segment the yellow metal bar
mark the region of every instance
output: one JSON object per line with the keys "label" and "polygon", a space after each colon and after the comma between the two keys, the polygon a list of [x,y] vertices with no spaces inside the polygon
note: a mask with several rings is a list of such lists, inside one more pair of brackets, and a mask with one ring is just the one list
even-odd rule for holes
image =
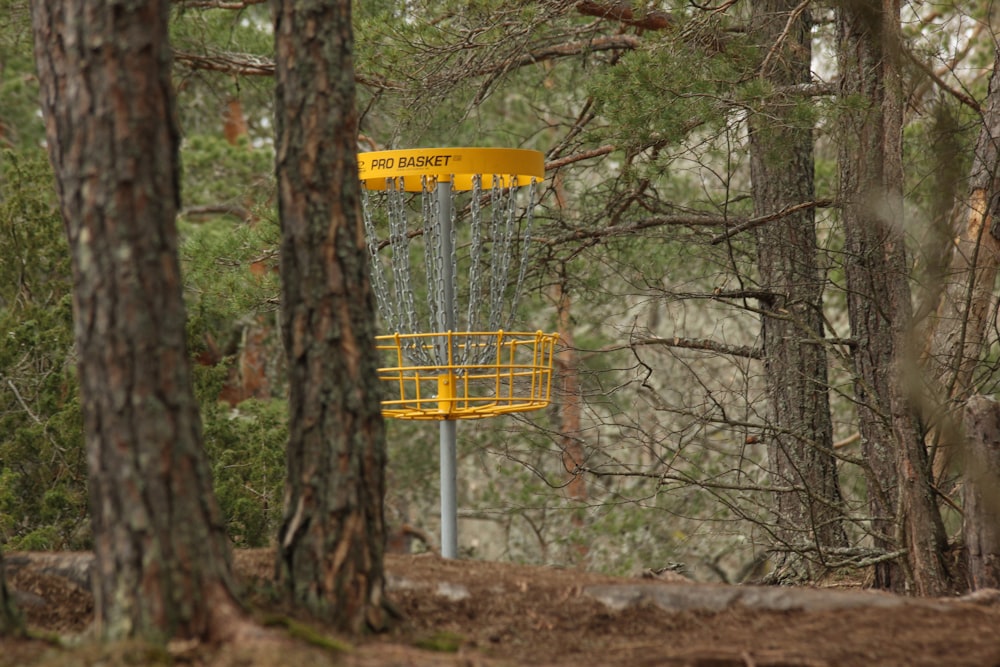
{"label": "yellow metal bar", "polygon": [[449,371],[437,377],[438,387],[438,411],[449,416],[453,410],[455,395],[455,374]]}
{"label": "yellow metal bar", "polygon": [[[378,337],[378,349],[387,365],[378,369],[379,378],[395,388],[397,395],[388,397],[382,402],[383,414],[387,417],[422,420],[478,419],[497,415],[541,409],[549,404],[553,378],[554,348],[559,336],[540,332],[495,332],[444,332],[421,334],[398,334]],[[405,358],[404,349],[415,344],[419,345],[426,340],[421,346],[430,349],[439,345],[445,345],[446,362],[442,364],[428,365],[409,364]],[[455,360],[463,349],[494,345],[495,355],[491,361],[475,364],[457,364]]]}
{"label": "yellow metal bar", "polygon": [[543,180],[545,175],[544,156],[541,152],[526,149],[456,147],[452,148],[431,148],[365,152],[358,154],[359,176],[365,188],[369,190],[385,190],[387,180],[402,179],[405,190],[419,192],[423,189],[422,177],[441,182],[451,182],[454,190],[472,190],[474,177],[481,176],[483,188],[492,188],[494,176],[498,176],[503,187],[510,187],[516,178],[519,185],[528,185],[532,179]]}

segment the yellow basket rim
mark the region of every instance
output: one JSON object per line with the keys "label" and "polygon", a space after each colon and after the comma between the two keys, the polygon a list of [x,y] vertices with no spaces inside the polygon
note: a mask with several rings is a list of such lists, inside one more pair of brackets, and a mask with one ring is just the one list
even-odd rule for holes
{"label": "yellow basket rim", "polygon": [[463,147],[446,148],[427,148],[364,152],[358,154],[359,179],[367,190],[386,190],[386,180],[402,178],[405,191],[418,192],[423,190],[422,177],[427,177],[440,182],[451,182],[454,189],[463,191],[472,190],[474,176],[483,176],[483,187],[492,187],[492,176],[499,176],[504,187],[509,187],[515,178],[520,185],[527,185],[532,179],[543,180],[545,175],[544,156],[541,152],[527,149]]}

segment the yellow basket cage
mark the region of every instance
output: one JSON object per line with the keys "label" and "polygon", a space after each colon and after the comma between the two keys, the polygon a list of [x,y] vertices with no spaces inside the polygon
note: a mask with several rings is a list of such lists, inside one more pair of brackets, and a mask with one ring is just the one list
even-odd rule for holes
{"label": "yellow basket cage", "polygon": [[[492,332],[457,332],[383,335],[376,338],[381,362],[378,375],[388,393],[382,402],[382,414],[387,417],[415,420],[447,420],[484,418],[509,413],[538,410],[547,406],[550,400],[554,351],[559,335],[553,333],[496,331]],[[443,365],[415,365],[407,362],[407,350],[443,351],[448,363]],[[485,349],[490,360],[482,363],[468,363],[461,360],[471,357],[482,358]]]}

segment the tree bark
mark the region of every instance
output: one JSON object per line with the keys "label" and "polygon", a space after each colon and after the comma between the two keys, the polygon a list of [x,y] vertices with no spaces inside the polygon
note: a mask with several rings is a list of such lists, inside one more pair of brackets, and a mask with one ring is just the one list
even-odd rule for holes
{"label": "tree bark", "polygon": [[896,590],[906,590],[925,595],[944,595],[950,587],[943,556],[947,541],[933,493],[914,386],[919,386],[912,340],[912,315],[903,229],[902,182],[902,114],[900,17],[899,0],[853,0],[841,3],[838,12],[838,61],[841,73],[840,98],[844,103],[839,151],[841,200],[845,239],[845,269],[849,319],[856,344],[852,350],[859,426],[865,460],[872,533],[875,546],[888,552],[905,549],[904,561],[886,561],[876,566],[876,586]]}
{"label": "tree bark", "polygon": [[566,496],[573,501],[583,503],[587,498],[586,481],[579,469],[586,464],[586,457],[581,436],[581,402],[579,376],[579,360],[576,350],[571,309],[572,299],[567,287],[565,275],[561,274],[556,286],[556,306],[559,336],[564,349],[560,352],[557,362],[561,376],[561,388],[559,410],[560,447],[562,451],[562,462],[567,475],[565,489]]}
{"label": "tree bark", "polygon": [[[817,263],[815,208],[809,207],[757,228],[757,251],[761,291],[770,295],[760,305],[770,430],[765,436],[773,485],[795,489],[774,496],[773,549],[785,553],[788,566],[791,554],[816,554],[821,562],[827,548],[848,546],[843,523],[843,502],[834,452],[829,400],[822,306],[823,283]],[[755,218],[815,199],[812,125],[803,123],[798,108],[803,101],[790,96],[771,97],[750,120],[750,152]],[[811,81],[811,16],[798,0],[759,0],[753,4],[753,33],[759,40],[764,78],[780,90]]]}
{"label": "tree bark", "polygon": [[966,403],[964,423],[967,440],[962,455],[964,474],[962,493],[964,513],[963,518],[963,531],[968,552],[968,584],[971,589],[1000,588],[1000,404],[988,397],[974,396]]}
{"label": "tree bark", "polygon": [[281,0],[275,3],[277,172],[281,226],[282,330],[288,360],[290,393],[290,423],[284,517],[279,536],[278,580],[294,602],[346,631],[383,628],[387,623],[383,564],[386,536],[383,508],[386,449],[376,370],[374,298],[369,279],[356,155],[358,130],[353,69],[350,1],[308,2]]}
{"label": "tree bark", "polygon": [[1000,99],[1000,49],[996,53],[987,98],[983,106],[982,126],[975,146],[969,177],[967,198],[955,208],[949,270],[943,273],[944,283],[928,342],[927,366],[942,406],[938,423],[937,446],[934,466],[939,477],[948,469],[954,450],[960,439],[954,437],[952,425],[962,420],[952,418],[954,411],[962,409],[965,401],[976,392],[973,374],[979,363],[989,322],[995,314],[995,290],[1000,258]]}
{"label": "tree bark", "polygon": [[82,0],[38,0],[32,4],[35,47],[49,155],[56,174],[61,207],[72,256],[75,345],[78,354],[96,568],[94,595],[97,633],[105,638],[220,638],[230,633],[242,612],[233,593],[228,544],[202,447],[200,419],[191,384],[175,222],[178,205],[179,137],[170,78],[171,60],[167,29],[169,3],[164,0],[131,0],[96,4]]}

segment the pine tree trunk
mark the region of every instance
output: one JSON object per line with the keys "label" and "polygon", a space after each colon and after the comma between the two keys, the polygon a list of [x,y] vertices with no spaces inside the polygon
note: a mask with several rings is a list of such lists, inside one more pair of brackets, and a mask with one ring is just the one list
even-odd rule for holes
{"label": "pine tree trunk", "polygon": [[282,329],[289,367],[290,421],[284,518],[279,537],[278,579],[294,601],[346,631],[357,632],[366,625],[377,630],[386,624],[383,561],[386,539],[383,505],[386,449],[376,368],[373,294],[369,280],[356,154],[358,132],[353,69],[350,0],[321,3],[300,3],[284,0],[275,6],[277,169],[281,225]]}
{"label": "pine tree trunk", "polygon": [[95,598],[97,631],[105,638],[219,637],[230,632],[240,611],[232,591],[228,546],[202,446],[200,419],[193,394],[185,338],[185,319],[175,223],[178,200],[179,138],[170,78],[171,52],[167,37],[169,3],[164,0],[94,3],[83,0],[40,0],[32,4],[35,47],[50,158],[54,166],[73,267],[75,331],[88,462],[88,481],[96,563]]}
{"label": "pine tree trunk", "polygon": [[968,584],[971,589],[1000,588],[1000,404],[988,397],[975,396],[965,404],[965,430],[967,442],[962,452],[964,483],[962,488],[963,508],[963,532],[968,553]]}
{"label": "pine tree trunk", "polygon": [[956,208],[954,236],[950,270],[945,273],[948,279],[944,286],[930,346],[931,371],[941,387],[945,398],[962,402],[974,392],[972,377],[981,355],[984,336],[992,313],[990,307],[994,300],[995,281],[1000,263],[1000,218],[997,214],[1000,206],[1000,122],[1000,50],[997,51],[981,124],[970,171],[968,197]]}
{"label": "pine tree trunk", "polygon": [[902,115],[901,50],[898,0],[859,0],[841,5],[838,14],[838,58],[841,74],[840,96],[843,101],[840,154],[840,194],[845,235],[845,268],[849,317],[855,345],[852,350],[859,428],[865,458],[874,545],[888,553],[905,550],[905,558],[877,564],[876,586],[928,595],[945,594],[950,586],[942,555],[947,543],[931,486],[927,455],[916,409],[917,357],[913,349],[913,325],[905,248],[902,196]]}
{"label": "pine tree trunk", "polygon": [[950,258],[948,270],[941,272],[942,280],[940,299],[929,336],[926,364],[942,407],[935,434],[936,445],[934,461],[935,478],[941,480],[947,476],[954,457],[961,455],[958,424],[963,418],[953,412],[964,408],[964,402],[975,393],[974,373],[979,364],[988,327],[996,311],[996,280],[1000,266],[1000,135],[1000,50],[995,57],[987,98],[983,106],[982,123],[975,147],[968,182],[968,196],[954,208],[954,243],[948,243]]}
{"label": "pine tree trunk", "polygon": [[[826,549],[848,545],[843,525],[843,502],[833,450],[833,433],[829,403],[822,298],[823,285],[817,261],[815,209],[810,208],[781,218],[758,229],[757,252],[762,291],[769,293],[771,298],[761,303],[765,366],[772,430],[766,437],[772,484],[791,491],[778,491],[774,499],[774,548],[789,555],[797,552],[822,561]],[[798,107],[804,102],[792,96],[775,95],[750,120],[751,172],[756,216],[766,215],[815,199],[814,181],[813,132],[811,124],[803,124]],[[759,0],[753,4],[753,33],[759,40],[764,66],[762,73],[778,90],[811,81],[811,17],[798,0]]]}

